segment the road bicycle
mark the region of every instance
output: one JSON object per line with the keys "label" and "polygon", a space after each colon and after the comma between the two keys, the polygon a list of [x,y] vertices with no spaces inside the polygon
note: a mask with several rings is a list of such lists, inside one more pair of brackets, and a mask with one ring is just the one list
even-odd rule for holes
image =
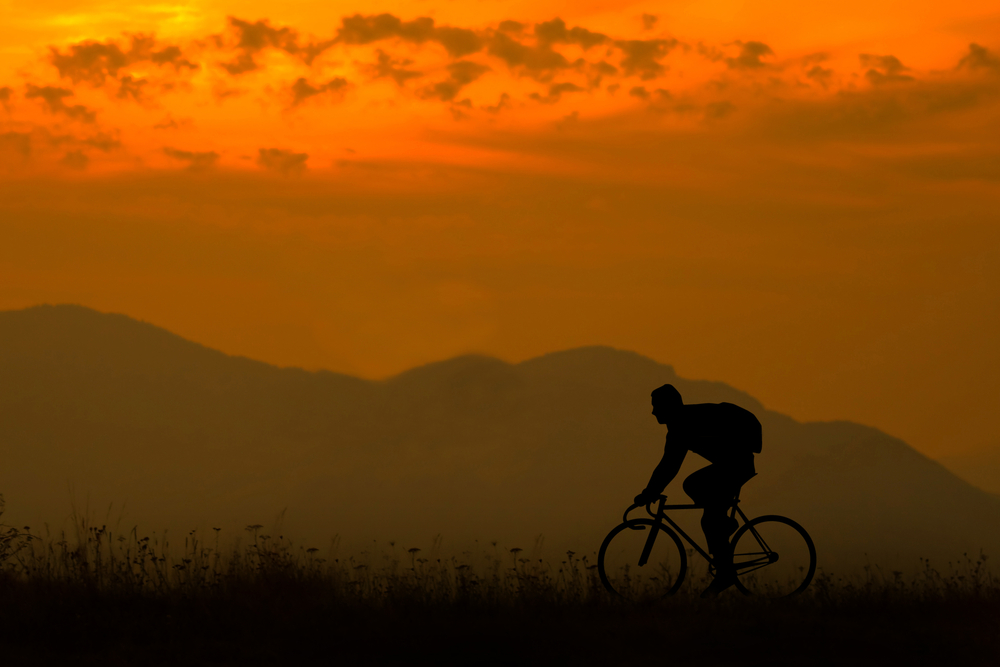
{"label": "road bicycle", "polygon": [[[698,544],[668,515],[667,511],[704,509],[703,505],[691,504],[666,505],[666,496],[660,495],[656,512],[651,509],[655,499],[644,506],[651,518],[628,519],[629,513],[643,505],[634,503],[625,512],[622,523],[611,531],[603,541],[598,556],[598,572],[605,587],[614,595],[631,600],[648,599],[673,595],[681,588],[688,570],[688,556],[681,539],[708,561],[709,574],[714,574],[715,566],[709,553]],[[775,598],[802,593],[810,584],[816,569],[816,551],[812,539],[798,523],[786,517],[768,514],[749,520],[740,507],[738,495],[728,511],[731,518],[739,518],[740,524],[732,539],[736,577],[735,585],[743,594]]]}

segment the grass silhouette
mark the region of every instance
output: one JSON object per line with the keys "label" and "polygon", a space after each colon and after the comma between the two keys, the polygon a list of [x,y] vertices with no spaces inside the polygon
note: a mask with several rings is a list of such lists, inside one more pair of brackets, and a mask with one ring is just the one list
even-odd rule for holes
{"label": "grass silhouette", "polygon": [[986,556],[968,557],[939,571],[928,562],[915,574],[885,571],[874,565],[850,577],[820,573],[806,594],[788,600],[764,601],[729,592],[712,601],[698,599],[699,580],[669,599],[637,605],[610,598],[599,582],[593,557],[569,552],[554,560],[531,557],[522,548],[505,549],[494,543],[451,556],[442,556],[440,538],[424,549],[390,543],[341,557],[335,544],[325,552],[265,533],[262,525],[247,526],[245,534],[227,540],[217,528],[204,538],[194,530],[173,546],[164,536],[142,537],[136,528],[121,534],[78,518],[73,534],[34,536],[30,530],[4,526],[0,532],[0,638],[3,664],[200,665],[273,664],[614,664],[653,661],[682,665],[871,665],[891,662],[993,664],[1000,653],[1000,583],[986,566]]}

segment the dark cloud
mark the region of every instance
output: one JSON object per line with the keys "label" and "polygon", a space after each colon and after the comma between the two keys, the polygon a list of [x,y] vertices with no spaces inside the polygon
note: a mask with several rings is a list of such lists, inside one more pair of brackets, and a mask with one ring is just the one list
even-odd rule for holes
{"label": "dark cloud", "polygon": [[119,88],[116,96],[121,99],[126,99],[130,98],[137,102],[144,102],[145,96],[142,89],[149,83],[144,79],[136,79],[129,75],[125,75],[119,81]]}
{"label": "dark cloud", "polygon": [[700,41],[696,46],[696,51],[702,56],[712,62],[719,62],[725,58],[725,54],[715,46],[707,45]]}
{"label": "dark cloud", "polygon": [[171,65],[178,69],[187,69],[196,70],[200,67],[188,59],[184,58],[180,48],[176,46],[169,46],[162,50],[151,54],[150,61],[159,65]]}
{"label": "dark cloud", "polygon": [[651,96],[648,90],[643,86],[635,86],[629,90],[629,95],[644,100],[649,100]]}
{"label": "dark cloud", "polygon": [[454,120],[459,121],[464,120],[470,117],[469,113],[466,112],[473,108],[471,100],[467,98],[458,102],[454,102],[449,108]]}
{"label": "dark cloud", "polygon": [[529,95],[530,98],[542,103],[551,104],[560,101],[562,94],[569,92],[583,92],[585,89],[575,84],[567,82],[550,85],[547,94],[543,96],[537,93],[533,93]]}
{"label": "dark cloud", "polygon": [[491,105],[482,107],[484,111],[492,114],[496,114],[503,110],[512,108],[511,99],[510,95],[505,92],[501,94],[501,95],[498,101],[495,105]]}
{"label": "dark cloud", "polygon": [[74,94],[71,90],[57,87],[47,86],[39,87],[28,83],[25,95],[26,99],[41,99],[51,113],[58,113],[79,121],[87,123],[93,123],[97,114],[83,105],[68,106],[64,101],[65,97],[70,97]]}
{"label": "dark cloud", "polygon": [[11,87],[7,86],[2,86],[4,87],[0,87],[0,103],[8,112],[10,109],[10,101],[12,97],[13,91]]}
{"label": "dark cloud", "polygon": [[910,71],[895,56],[889,55],[881,56],[862,53],[859,57],[862,66],[869,68],[864,75],[874,85],[880,85],[893,83],[912,82],[914,78],[902,72]]}
{"label": "dark cloud", "polygon": [[561,54],[546,45],[530,46],[510,37],[507,33],[497,32],[490,38],[487,48],[489,54],[502,60],[512,69],[522,72],[540,81],[549,81],[556,72],[570,67],[571,63]]}
{"label": "dark cloud", "polygon": [[300,58],[309,65],[335,42],[331,40],[299,44],[300,34],[290,27],[273,27],[267,19],[250,22],[229,15],[228,19],[231,29],[237,36],[235,47],[239,52],[233,60],[222,64],[223,68],[232,75],[238,75],[259,69],[255,55],[268,48],[276,49]]}
{"label": "dark cloud", "polygon": [[591,87],[599,87],[602,81],[605,76],[614,76],[618,74],[619,69],[603,60],[596,63],[590,63],[588,69],[588,78]]}
{"label": "dark cloud", "polygon": [[421,96],[425,98],[435,98],[451,102],[463,87],[471,83],[491,69],[486,66],[470,61],[458,61],[448,65],[449,78],[441,82],[428,87],[421,92]]}
{"label": "dark cloud", "polygon": [[311,84],[303,77],[299,77],[291,87],[291,91],[292,97],[291,106],[297,106],[309,98],[326,93],[342,93],[349,85],[346,79],[342,77],[336,77],[322,84],[316,85]]}
{"label": "dark cloud", "polygon": [[452,57],[461,57],[481,50],[483,43],[481,37],[473,30],[444,26],[436,27],[434,19],[427,17],[419,17],[411,21],[404,21],[392,14],[385,13],[377,15],[356,15],[342,18],[342,24],[335,41],[347,44],[368,44],[385,39],[396,38],[419,44],[431,41],[441,44]]}
{"label": "dark cloud", "polygon": [[187,118],[180,119],[176,119],[171,115],[168,114],[168,116],[153,126],[153,129],[163,130],[174,129],[191,128],[194,124],[192,120]]}
{"label": "dark cloud", "polygon": [[71,45],[63,52],[51,46],[49,60],[57,69],[61,77],[70,79],[75,83],[86,82],[96,86],[103,85],[108,78],[116,78],[120,70],[135,63],[148,62],[161,66],[170,65],[177,69],[198,69],[198,65],[183,57],[180,47],[169,45],[157,52],[155,37],[143,34],[131,35],[128,45],[124,46],[113,40],[103,42],[88,40]]}
{"label": "dark cloud", "polygon": [[298,175],[305,171],[308,158],[308,153],[296,153],[290,150],[273,148],[261,148],[258,152],[256,163],[263,168],[288,176],[293,175]]}
{"label": "dark cloud", "polygon": [[815,81],[825,88],[827,87],[832,78],[833,72],[831,69],[825,68],[819,65],[815,65],[806,72],[806,76],[814,81]]}
{"label": "dark cloud", "polygon": [[707,119],[716,120],[725,118],[732,114],[736,109],[735,105],[727,101],[720,101],[710,103],[705,106],[705,116]]}
{"label": "dark cloud", "polygon": [[201,171],[209,169],[215,166],[220,155],[214,151],[202,152],[195,152],[180,150],[169,147],[165,147],[163,151],[167,156],[187,163],[186,169],[193,171]]}
{"label": "dark cloud", "polygon": [[86,169],[90,160],[88,156],[81,150],[74,150],[66,153],[60,161],[60,164],[71,169],[81,171]]}
{"label": "dark cloud", "polygon": [[118,139],[111,135],[106,133],[98,133],[90,137],[80,140],[81,144],[106,152],[116,149],[121,147],[121,143]]}
{"label": "dark cloud", "polygon": [[620,64],[626,75],[639,75],[641,80],[650,80],[665,73],[666,69],[659,61],[680,43],[675,39],[653,39],[651,40],[619,40],[614,43],[621,51],[624,56]]}
{"label": "dark cloud", "polygon": [[975,43],[969,44],[969,51],[960,61],[958,67],[974,70],[990,70],[1000,72],[1000,57],[998,57],[987,49]]}
{"label": "dark cloud", "polygon": [[741,69],[745,70],[765,68],[769,65],[760,59],[765,56],[770,56],[774,55],[773,50],[767,45],[761,42],[753,41],[736,43],[740,46],[740,54],[734,58],[726,58],[724,59],[730,69]]}
{"label": "dark cloud", "polygon": [[647,13],[643,13],[641,17],[642,25],[644,30],[650,30],[654,28],[657,23],[659,18],[657,15]]}
{"label": "dark cloud", "polygon": [[609,38],[604,34],[593,32],[584,28],[576,27],[569,29],[561,18],[556,18],[551,21],[535,24],[534,31],[537,40],[540,45],[562,44],[576,44],[586,49],[608,42]]}
{"label": "dark cloud", "polygon": [[435,40],[443,46],[452,57],[462,57],[480,51],[483,45],[481,37],[472,30],[443,26],[435,29]]}
{"label": "dark cloud", "polygon": [[377,63],[363,66],[363,71],[368,74],[373,78],[392,78],[398,85],[402,86],[407,79],[422,77],[422,73],[418,71],[405,69],[406,66],[412,64],[413,61],[409,59],[397,60],[392,57],[381,49],[376,49]]}
{"label": "dark cloud", "polygon": [[997,115],[997,106],[1000,101],[1000,82],[993,78],[937,76],[929,80],[916,79],[903,85],[877,85],[838,90],[835,94],[803,99],[785,98],[780,106],[772,107],[767,114],[756,116],[769,140],[803,142],[830,141],[881,142],[907,140],[915,136],[925,137],[932,127],[964,127],[966,119],[985,118]]}
{"label": "dark cloud", "polygon": [[50,61],[57,69],[61,77],[71,79],[75,84],[85,81],[95,85],[103,85],[109,76],[116,77],[119,70],[130,64],[130,56],[116,43],[111,41],[104,43],[93,41],[87,41],[69,46],[67,52],[63,53],[51,47]]}
{"label": "dark cloud", "polygon": [[223,68],[232,75],[237,75],[256,70],[259,66],[254,59],[254,55],[267,48],[275,48],[291,54],[298,52],[298,32],[286,27],[273,28],[267,20],[260,20],[253,23],[231,16],[228,19],[231,29],[237,34],[238,40],[235,47],[241,51],[234,60],[222,64]]}
{"label": "dark cloud", "polygon": [[651,91],[642,86],[634,86],[629,91],[629,95],[650,103],[648,108],[652,111],[660,113],[665,113],[671,109],[664,104],[672,99],[671,93],[665,89],[659,88]]}
{"label": "dark cloud", "polygon": [[238,35],[239,40],[236,47],[251,52],[257,52],[269,47],[276,48],[291,53],[298,52],[298,32],[288,27],[275,28],[266,20],[259,20],[253,23],[231,16],[228,18],[230,25]]}

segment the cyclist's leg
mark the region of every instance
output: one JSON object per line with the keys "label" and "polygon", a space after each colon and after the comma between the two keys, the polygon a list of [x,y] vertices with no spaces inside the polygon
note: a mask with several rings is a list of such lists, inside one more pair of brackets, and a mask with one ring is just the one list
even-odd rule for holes
{"label": "cyclist's leg", "polygon": [[685,491],[696,503],[705,507],[701,523],[718,574],[731,577],[733,573],[731,548],[729,539],[737,527],[737,521],[729,515],[728,511],[742,486],[753,474],[730,467],[713,464],[694,472],[684,482],[683,487]]}

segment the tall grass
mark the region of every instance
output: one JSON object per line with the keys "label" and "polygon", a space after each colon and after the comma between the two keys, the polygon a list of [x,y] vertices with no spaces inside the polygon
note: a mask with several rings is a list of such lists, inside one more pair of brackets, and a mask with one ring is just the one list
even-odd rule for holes
{"label": "tall grass", "polygon": [[792,599],[767,602],[730,592],[710,601],[696,596],[706,579],[694,580],[673,598],[646,605],[626,604],[609,596],[599,581],[593,555],[568,552],[552,558],[490,542],[461,553],[445,554],[439,538],[426,545],[382,544],[344,555],[335,543],[324,550],[309,548],[252,524],[235,537],[216,529],[204,536],[194,530],[171,541],[164,535],[145,536],[135,528],[119,532],[79,517],[70,532],[38,536],[28,529],[0,526],[0,664],[170,664],[408,664],[430,660],[438,664],[619,664],[670,660],[675,665],[735,664],[887,664],[904,659],[911,664],[942,664],[962,657],[969,664],[990,664],[1000,652],[1000,583],[986,566],[986,556],[967,556],[940,569],[925,561],[919,571],[908,574],[870,566],[849,576],[820,572],[806,593]]}
{"label": "tall grass", "polygon": [[[336,538],[326,551],[297,545],[282,535],[269,535],[260,524],[246,526],[245,535],[224,537],[218,527],[205,537],[193,529],[174,545],[165,534],[142,537],[137,527],[118,533],[104,525],[92,525],[87,517],[75,517],[73,534],[38,536],[27,527],[20,529],[0,523],[0,575],[7,582],[73,585],[113,595],[164,596],[217,596],[248,587],[317,588],[335,599],[370,605],[406,601],[410,603],[494,605],[543,602],[556,605],[615,604],[620,602],[607,594],[597,574],[596,554],[582,555],[569,550],[555,559],[528,556],[522,548],[501,548],[496,542],[458,554],[442,555],[440,536],[425,549],[390,542],[342,556]],[[964,556],[940,569],[921,558],[922,569],[909,575],[872,564],[848,576],[819,571],[807,593],[797,598],[819,604],[878,600],[1000,599],[1000,582],[987,566],[987,555]],[[709,580],[705,572],[691,576],[677,599],[689,601]],[[0,494],[0,517],[3,513],[3,498]]]}

